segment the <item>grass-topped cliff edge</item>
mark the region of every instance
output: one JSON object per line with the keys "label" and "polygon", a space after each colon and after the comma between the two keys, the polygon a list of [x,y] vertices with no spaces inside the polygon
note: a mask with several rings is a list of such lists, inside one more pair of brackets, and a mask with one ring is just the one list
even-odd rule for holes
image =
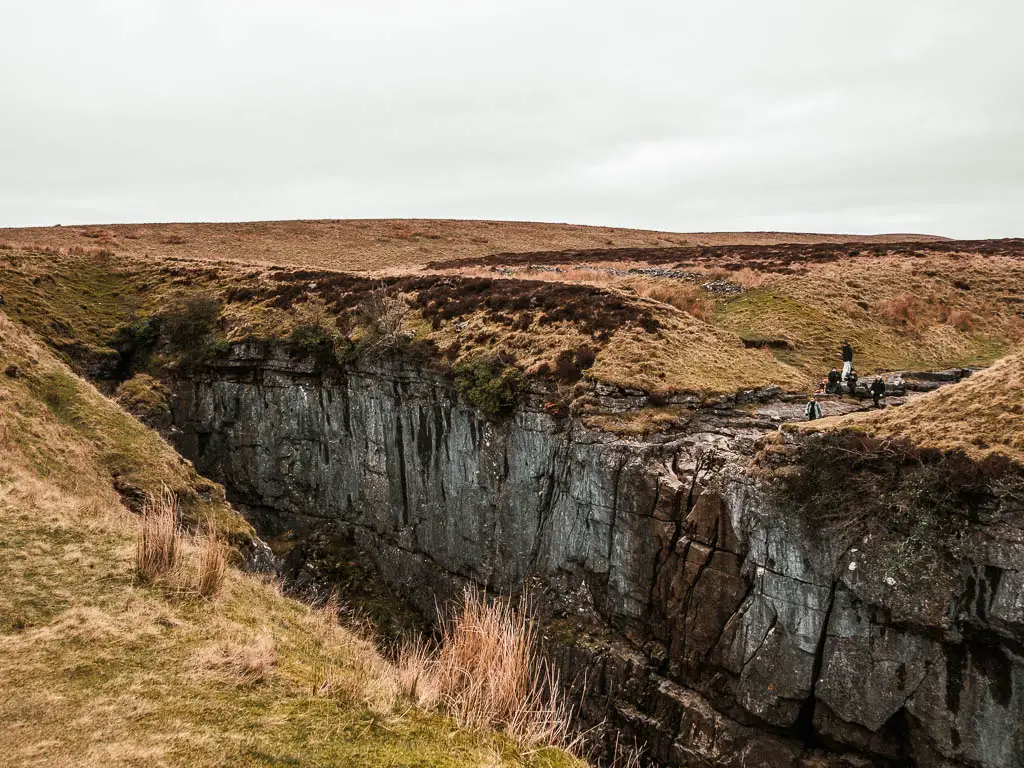
{"label": "grass-topped cliff edge", "polygon": [[[990,364],[1023,339],[1024,242],[1018,241],[953,241],[917,236],[878,238],[772,234],[695,236],[642,233],[595,242],[597,228],[440,221],[434,222],[297,222],[260,225],[181,225],[176,236],[172,225],[60,228],[0,231],[0,287],[9,315],[36,330],[48,343],[92,376],[121,379],[148,366],[144,354],[173,351],[174,337],[194,361],[240,339],[274,339],[341,360],[383,349],[381,328],[432,362],[451,372],[484,368],[571,383],[580,377],[667,396],[677,393],[719,394],[776,384],[789,391],[810,391],[837,360],[839,340],[852,340],[860,373]],[[385,245],[415,240],[417,256],[389,263]],[[537,250],[547,239],[562,250]],[[397,308],[392,317],[381,317],[381,306]],[[177,363],[174,353],[155,363]],[[198,316],[182,316],[205,303]]]}

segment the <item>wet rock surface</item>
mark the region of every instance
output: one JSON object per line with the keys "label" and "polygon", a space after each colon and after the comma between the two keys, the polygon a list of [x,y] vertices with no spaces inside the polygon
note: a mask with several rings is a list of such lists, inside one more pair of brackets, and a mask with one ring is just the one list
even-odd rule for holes
{"label": "wet rock surface", "polygon": [[546,644],[567,682],[586,692],[581,717],[629,743],[646,744],[645,759],[656,765],[774,767],[905,765],[1004,768],[1024,764],[1024,538],[1019,521],[979,522],[968,530],[963,568],[926,583],[903,584],[888,577],[877,556],[884,541],[839,545],[766,494],[746,468],[757,440],[786,418],[786,403],[770,391],[696,405],[685,432],[647,441],[588,430],[574,419],[547,415],[542,392],[529,396],[506,420],[488,420],[462,403],[445,377],[408,362],[386,360],[325,372],[276,348],[236,346],[227,359],[179,384],[173,408],[179,447],[203,472],[226,484],[233,499],[251,506],[264,525],[353,542],[391,588],[427,612],[471,581],[511,594],[533,584],[546,617]]}

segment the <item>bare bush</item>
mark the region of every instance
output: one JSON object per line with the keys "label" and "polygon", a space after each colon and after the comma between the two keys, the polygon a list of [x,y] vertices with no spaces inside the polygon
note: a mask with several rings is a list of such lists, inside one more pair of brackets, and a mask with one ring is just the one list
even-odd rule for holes
{"label": "bare bush", "polygon": [[180,565],[182,550],[182,536],[178,521],[177,499],[167,487],[158,495],[150,495],[143,506],[142,517],[137,540],[135,563],[137,574],[146,581],[151,581],[176,571]]}
{"label": "bare bush", "polygon": [[398,291],[382,286],[365,298],[360,307],[357,321],[362,330],[361,344],[367,354],[374,356],[382,355],[395,348],[408,338],[404,328],[409,312],[409,308],[403,296]]}
{"label": "bare bush", "polygon": [[511,737],[524,746],[551,744],[569,747],[575,742],[570,736],[571,709],[561,694],[556,673],[540,654],[534,624],[524,613],[517,611],[506,601],[488,601],[485,594],[475,589],[467,589],[460,606],[451,610],[441,621],[441,638],[436,648],[428,649],[421,644],[412,644],[403,649],[398,662],[398,675],[405,694],[426,707],[435,702],[462,726],[469,728],[503,728]]}

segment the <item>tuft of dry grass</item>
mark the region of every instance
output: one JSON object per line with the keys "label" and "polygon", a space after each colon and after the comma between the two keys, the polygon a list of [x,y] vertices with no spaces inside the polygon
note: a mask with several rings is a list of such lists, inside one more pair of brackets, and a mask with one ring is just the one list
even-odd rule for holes
{"label": "tuft of dry grass", "polygon": [[906,293],[877,303],[874,308],[875,315],[890,323],[910,329],[916,329],[922,320],[924,313],[924,304],[918,296]]}
{"label": "tuft of dry grass", "polygon": [[400,690],[416,704],[425,707],[435,706],[441,698],[441,691],[438,685],[438,680],[433,673],[434,656],[430,647],[422,641],[411,641],[404,644],[399,651],[396,667],[396,677]]}
{"label": "tuft of dry grass", "polygon": [[270,632],[265,628],[257,634],[240,640],[229,640],[218,642],[201,649],[194,658],[194,664],[198,669],[212,673],[216,677],[233,681],[240,685],[253,685],[266,681],[272,674],[278,663],[278,642]]}
{"label": "tuft of dry grass", "polygon": [[658,302],[670,305],[699,319],[706,320],[712,315],[714,303],[707,293],[694,285],[677,281],[663,280],[644,282],[635,282],[631,284],[638,294]]}
{"label": "tuft of dry grass", "polygon": [[421,644],[410,644],[403,649],[398,664],[398,677],[405,694],[423,706],[438,705],[464,727],[478,729],[501,727],[520,744],[528,747],[544,744],[573,745],[570,730],[572,710],[560,692],[558,676],[540,654],[535,625],[526,615],[504,600],[489,601],[483,591],[467,587],[460,605],[450,609],[441,621],[440,642],[432,651]]}
{"label": "tuft of dry grass", "polygon": [[937,315],[938,322],[948,324],[962,332],[968,332],[972,330],[978,319],[974,313],[945,305],[941,305],[938,310]]}
{"label": "tuft of dry grass", "polygon": [[227,552],[225,544],[213,530],[209,530],[200,538],[198,570],[196,580],[196,590],[203,597],[212,598],[219,594],[223,587],[226,578],[228,565],[227,560]]}
{"label": "tuft of dry grass", "polygon": [[150,494],[143,507],[136,548],[135,563],[136,573],[145,581],[154,581],[162,577],[171,576],[180,568],[183,543],[179,522],[176,496],[165,487],[159,495]]}

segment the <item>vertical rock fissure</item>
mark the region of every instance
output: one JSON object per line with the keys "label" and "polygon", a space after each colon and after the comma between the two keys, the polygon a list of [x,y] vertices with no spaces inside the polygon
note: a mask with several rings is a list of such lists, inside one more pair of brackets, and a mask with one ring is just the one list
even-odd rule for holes
{"label": "vertical rock fissure", "polygon": [[[663,572],[673,555],[682,535],[684,514],[682,509],[683,501],[682,493],[677,491],[673,511],[673,521],[674,529],[669,544],[656,554],[648,591],[647,601],[650,610],[656,607],[655,599],[656,591],[663,578]],[[654,510],[657,508],[657,502],[660,498],[660,484],[656,498]]]}
{"label": "vertical rock fissure", "polygon": [[817,685],[823,668],[825,648],[831,616],[835,602],[835,597],[838,581],[834,579],[831,583],[828,600],[815,650],[812,666],[809,692],[800,709],[793,728],[804,743],[813,746],[817,741],[817,736],[814,725],[814,720],[817,698]]}
{"label": "vertical rock fissure", "polygon": [[[565,441],[556,452],[552,453],[547,472],[543,475],[547,478],[547,483],[537,514],[537,526],[529,561],[531,571],[537,567],[546,530],[557,500],[557,489],[563,485],[568,471],[568,459],[569,443]],[[577,520],[572,521],[575,528]]]}
{"label": "vertical rock fissure", "polygon": [[[682,618],[682,640],[681,647],[684,654],[686,653],[686,642],[689,626],[691,602],[703,575],[713,561],[719,538],[719,526],[716,526],[706,555],[703,561],[699,564],[680,607],[680,614]],[[691,548],[687,548],[687,560]]]}
{"label": "vertical rock fissure", "polygon": [[608,573],[607,575],[610,581],[612,570],[612,565],[614,561],[614,548],[615,532],[618,516],[619,487],[623,470],[629,458],[624,456],[617,466],[614,473],[613,490],[613,496],[610,511],[611,516],[608,528],[607,555]]}
{"label": "vertical rock fissure", "polygon": [[401,524],[404,528],[409,526],[409,510],[408,487],[406,473],[407,469],[406,464],[405,450],[401,409],[396,409],[395,416],[395,440],[397,451],[399,480],[402,506],[401,511]]}

